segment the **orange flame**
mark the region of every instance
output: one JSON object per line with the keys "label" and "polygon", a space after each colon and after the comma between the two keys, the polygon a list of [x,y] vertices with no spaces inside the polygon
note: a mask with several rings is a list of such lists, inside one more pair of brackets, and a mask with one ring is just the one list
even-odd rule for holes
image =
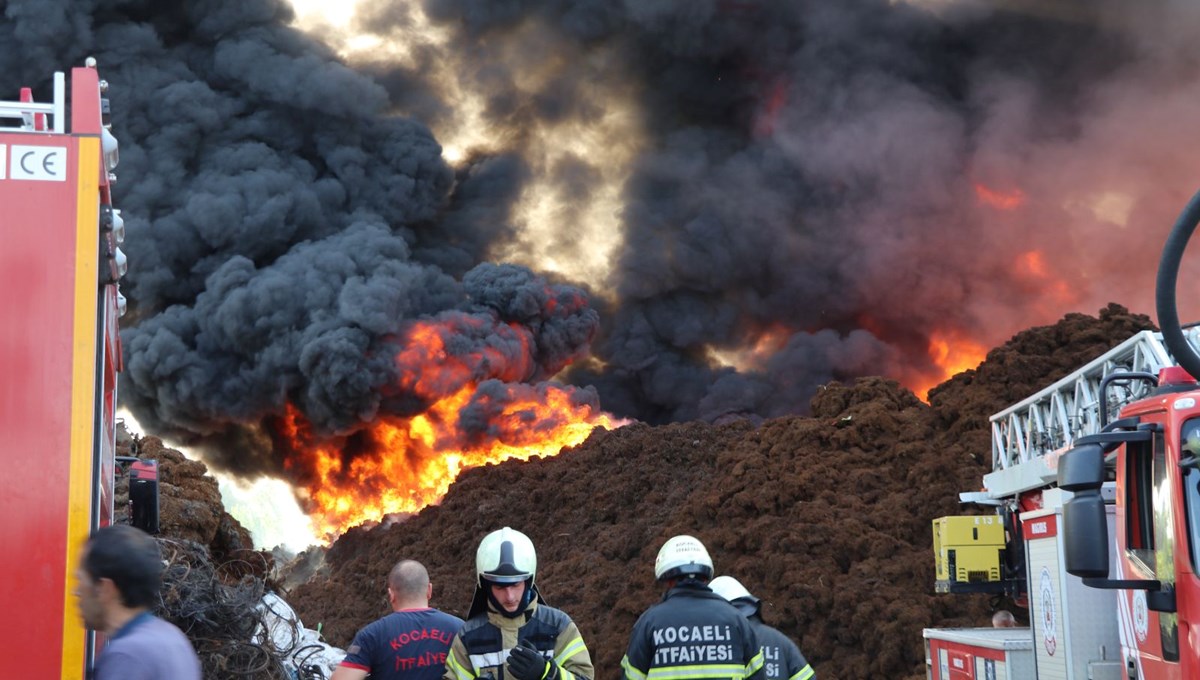
{"label": "orange flame", "polygon": [[1057,313],[1057,311],[1077,303],[1077,294],[1063,279],[1058,278],[1047,264],[1041,251],[1031,250],[1018,255],[1013,265],[1018,281],[1025,285],[1036,289],[1040,294],[1039,310],[1043,316]]}
{"label": "orange flame", "polygon": [[981,203],[1000,210],[1013,210],[1024,204],[1026,199],[1025,193],[1018,189],[1014,189],[1008,192],[1002,192],[991,189],[977,182],[974,186],[977,197]]}
{"label": "orange flame", "polygon": [[740,371],[750,371],[761,370],[772,357],[785,346],[792,335],[792,331],[781,323],[773,323],[758,331],[750,334],[745,341],[750,344],[729,349],[721,349],[709,348],[712,354],[721,364],[733,367]]}
{"label": "orange flame", "polygon": [[939,369],[939,374],[932,376],[928,375],[914,379],[913,392],[923,400],[928,401],[930,390],[956,375],[979,366],[986,356],[987,348],[956,331],[934,331],[929,338],[928,354],[931,360]]}
{"label": "orange flame", "polygon": [[[276,431],[291,452],[283,464],[307,490],[306,505],[318,535],[330,540],[352,526],[384,519],[387,515],[413,513],[438,502],[463,470],[510,459],[527,460],[535,456],[551,456],[583,442],[597,426],[616,428],[626,423],[598,410],[589,391],[546,383],[532,384],[504,382],[519,379],[533,370],[527,363],[507,361],[495,349],[465,356],[448,354],[441,333],[462,320],[417,323],[409,332],[405,348],[397,356],[398,367],[420,365],[421,371],[401,372],[400,386],[430,402],[416,416],[383,416],[355,434],[319,440],[302,414],[290,404]],[[519,328],[510,327],[515,338],[523,336]]]}

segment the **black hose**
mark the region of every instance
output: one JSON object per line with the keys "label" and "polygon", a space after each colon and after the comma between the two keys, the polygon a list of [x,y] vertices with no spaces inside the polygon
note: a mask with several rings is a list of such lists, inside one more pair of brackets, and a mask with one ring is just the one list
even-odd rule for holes
{"label": "black hose", "polygon": [[1187,341],[1178,317],[1176,294],[1176,287],[1179,269],[1183,253],[1192,234],[1200,220],[1200,192],[1194,195],[1178,218],[1167,239],[1160,262],[1156,283],[1156,308],[1159,324],[1167,347],[1178,363],[1194,378],[1200,378],[1200,357]]}

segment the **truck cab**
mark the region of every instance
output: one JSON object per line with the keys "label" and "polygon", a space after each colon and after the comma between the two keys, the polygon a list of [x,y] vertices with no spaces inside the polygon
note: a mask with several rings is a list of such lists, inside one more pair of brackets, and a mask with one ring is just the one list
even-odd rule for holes
{"label": "truck cab", "polygon": [[[1200,543],[1200,392],[1191,376],[1178,367],[1162,368],[1150,395],[1126,405],[1104,434],[1082,438],[1059,465],[1059,485],[1075,493],[1064,505],[1064,524],[1068,573],[1081,577],[1087,587],[1117,590],[1119,632],[1127,678],[1189,679],[1200,675],[1200,649],[1191,630],[1200,612],[1200,582],[1197,578],[1197,547]],[[1108,536],[1107,527],[1098,521],[1103,502],[1099,494],[1101,476],[1115,478],[1115,536]],[[1115,564],[1108,565],[1108,552],[1099,548],[1115,540]]]}

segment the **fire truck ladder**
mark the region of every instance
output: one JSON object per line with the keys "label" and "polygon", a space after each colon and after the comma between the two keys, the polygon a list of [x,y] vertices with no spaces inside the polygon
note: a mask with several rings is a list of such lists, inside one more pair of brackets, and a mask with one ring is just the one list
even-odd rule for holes
{"label": "fire truck ladder", "polygon": [[[21,88],[19,101],[0,101],[0,131],[11,132],[51,132],[61,134],[65,132],[65,122],[66,81],[64,72],[55,72],[54,77],[54,101],[50,103],[34,103],[31,88]],[[48,130],[46,124],[46,114],[51,115],[52,129]],[[7,122],[15,119],[20,123],[14,126]]]}
{"label": "fire truck ladder", "polygon": [[[962,494],[963,502],[1009,498],[1026,491],[1051,486],[1056,480],[1058,455],[1070,448],[1076,438],[1099,432],[1101,427],[1101,381],[1111,373],[1142,372],[1157,375],[1161,368],[1176,365],[1163,341],[1161,333],[1142,331],[1066,377],[1028,398],[991,417],[993,472],[984,476],[985,494]],[[1112,420],[1124,405],[1145,396],[1152,388],[1146,381],[1117,379],[1107,385],[1105,421]],[[1200,337],[1200,328],[1192,327],[1184,331],[1188,340],[1195,348]]]}

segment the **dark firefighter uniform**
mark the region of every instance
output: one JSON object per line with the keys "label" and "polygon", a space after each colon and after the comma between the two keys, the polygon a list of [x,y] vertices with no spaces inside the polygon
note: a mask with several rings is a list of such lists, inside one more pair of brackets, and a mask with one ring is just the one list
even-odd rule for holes
{"label": "dark firefighter uniform", "polygon": [[766,680],[812,680],[816,674],[795,643],[781,632],[761,621],[758,616],[748,618],[757,636],[764,655],[764,669]]}
{"label": "dark firefighter uniform", "polygon": [[747,619],[733,606],[702,583],[692,580],[686,580],[667,591],[662,601],[645,612],[635,624],[627,652],[621,663],[626,680],[764,680],[764,658],[757,638]]}
{"label": "dark firefighter uniform", "polygon": [[487,612],[470,617],[452,643],[443,680],[469,680],[490,676],[496,680],[509,680],[512,676],[506,665],[511,649],[520,642],[526,641],[558,667],[559,680],[592,680],[594,671],[589,652],[576,625],[565,613],[533,598],[525,611],[515,618],[504,617],[489,605]]}

